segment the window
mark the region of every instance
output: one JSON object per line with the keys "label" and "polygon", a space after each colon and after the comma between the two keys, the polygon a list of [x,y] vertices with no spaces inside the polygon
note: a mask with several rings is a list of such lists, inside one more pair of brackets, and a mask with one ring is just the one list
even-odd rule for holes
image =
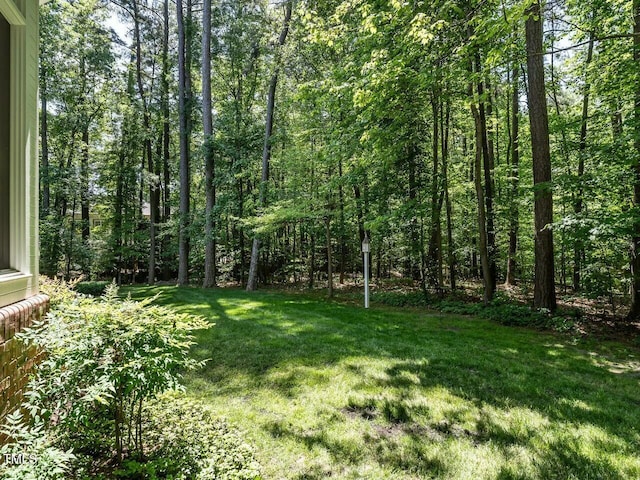
{"label": "window", "polygon": [[9,227],[10,215],[10,190],[9,186],[10,172],[10,99],[10,33],[11,27],[5,18],[0,14],[0,271],[10,267],[9,237],[10,231]]}
{"label": "window", "polygon": [[37,147],[38,107],[37,103],[38,70],[38,0],[20,0],[18,5],[12,0],[0,0],[0,306],[10,305],[35,295],[38,291],[38,160]]}

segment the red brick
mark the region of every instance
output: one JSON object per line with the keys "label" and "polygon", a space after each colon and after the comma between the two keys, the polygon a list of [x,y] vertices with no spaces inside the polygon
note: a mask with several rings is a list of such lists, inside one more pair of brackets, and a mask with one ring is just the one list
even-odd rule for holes
{"label": "red brick", "polygon": [[[34,347],[26,349],[24,345],[13,338],[16,333],[31,325],[36,321],[44,318],[49,308],[49,298],[44,295],[37,295],[26,300],[0,309],[0,425],[6,415],[22,402],[22,396],[36,363],[42,360],[45,356],[43,352]],[[4,444],[3,439],[0,435],[0,445]]]}

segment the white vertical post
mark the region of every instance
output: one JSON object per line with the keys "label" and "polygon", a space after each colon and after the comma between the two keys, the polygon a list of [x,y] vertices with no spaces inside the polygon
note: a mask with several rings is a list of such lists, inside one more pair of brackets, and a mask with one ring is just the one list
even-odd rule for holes
{"label": "white vertical post", "polygon": [[369,308],[369,252],[365,252],[364,255],[364,275],[365,295],[365,308]]}
{"label": "white vertical post", "polygon": [[369,238],[366,232],[364,238],[362,242],[362,250],[364,257],[364,274],[365,296],[365,308],[369,308],[369,263],[370,243]]}

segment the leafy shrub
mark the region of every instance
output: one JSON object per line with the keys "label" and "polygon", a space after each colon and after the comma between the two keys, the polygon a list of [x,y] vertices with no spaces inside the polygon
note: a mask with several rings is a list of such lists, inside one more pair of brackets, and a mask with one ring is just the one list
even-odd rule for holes
{"label": "leafy shrub", "polygon": [[[181,371],[203,365],[189,357],[189,350],[193,342],[192,330],[210,327],[202,318],[176,313],[166,308],[152,305],[153,298],[141,302],[117,299],[117,287],[110,285],[102,299],[92,299],[57,291],[59,307],[50,312],[47,319],[18,335],[26,343],[45,350],[48,356],[41,364],[27,394],[26,408],[34,418],[41,417],[47,424],[55,427],[64,445],[72,446],[81,453],[97,456],[114,455],[119,464],[125,454],[132,458],[142,458],[144,454],[143,409],[145,402],[170,389],[180,389]],[[63,291],[59,284],[55,288]]]}
{"label": "leafy shrub", "polygon": [[55,446],[53,439],[45,430],[41,419],[35,417],[31,423],[26,422],[21,413],[17,411],[6,416],[6,423],[1,432],[12,440],[0,447],[0,456],[10,455],[10,461],[6,461],[0,465],[0,478],[4,480],[61,480],[67,478],[71,463],[75,458],[71,450],[65,451]]}
{"label": "leafy shrub", "polygon": [[384,291],[380,292],[375,292],[372,296],[372,300],[378,303],[396,307],[423,307],[430,306],[429,300],[423,292],[418,292],[414,291],[410,292],[392,292],[394,291],[387,292]]}
{"label": "leafy shrub", "polygon": [[75,286],[75,290],[79,293],[95,297],[99,297],[105,294],[107,288],[110,284],[110,282],[102,281],[89,281],[85,282],[78,282]]}
{"label": "leafy shrub", "polygon": [[516,303],[504,294],[498,293],[492,302],[486,305],[480,302],[472,302],[446,299],[442,300],[428,298],[421,292],[376,292],[373,299],[379,303],[397,307],[425,307],[446,313],[462,315],[471,315],[481,317],[504,325],[517,326],[525,326],[537,328],[547,328],[562,332],[572,331],[576,323],[570,318],[576,313],[563,315],[551,316],[546,312],[536,311],[526,305]]}
{"label": "leafy shrub", "polygon": [[139,302],[118,298],[116,285],[107,285],[105,295],[99,299],[90,298],[71,290],[64,281],[44,279],[42,290],[50,296],[54,306],[46,320],[18,335],[20,339],[47,351],[46,359],[38,366],[36,378],[31,382],[23,407],[31,414],[28,422],[18,413],[12,414],[5,433],[16,441],[0,451],[4,453],[25,452],[37,456],[37,461],[10,468],[0,467],[2,478],[19,480],[94,479],[130,478],[129,479],[259,480],[259,468],[252,449],[243,439],[241,434],[200,404],[166,394],[168,390],[179,391],[181,372],[203,365],[188,357],[194,330],[211,326],[201,318],[176,313],[166,308],[150,305],[154,298]]}
{"label": "leafy shrub", "polygon": [[[125,466],[129,471],[144,469],[153,471],[153,475],[146,478],[162,478],[212,480],[252,480],[259,479],[259,465],[255,459],[252,447],[245,442],[240,432],[231,427],[223,420],[216,418],[210,409],[197,402],[179,397],[174,394],[165,396],[148,405],[149,433],[148,441],[157,447],[144,463],[133,461]],[[126,472],[122,470],[115,474],[126,477]]]}
{"label": "leafy shrub", "polygon": [[76,299],[77,295],[73,288],[76,283],[68,283],[63,280],[55,278],[50,278],[42,275],[39,280],[40,286],[40,291],[48,296],[49,296],[51,309],[53,310],[60,305],[74,301]]}

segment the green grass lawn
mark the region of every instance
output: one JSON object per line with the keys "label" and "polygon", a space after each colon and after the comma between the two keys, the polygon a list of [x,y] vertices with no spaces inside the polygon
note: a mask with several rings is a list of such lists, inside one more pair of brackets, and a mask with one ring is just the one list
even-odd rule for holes
{"label": "green grass lawn", "polygon": [[161,287],[132,289],[134,296],[160,295],[158,303],[204,316],[217,326],[200,333],[193,354],[198,358],[211,358],[205,368],[186,377],[187,395],[201,400],[246,432],[248,441],[254,444],[266,479],[564,479],[640,479],[640,352],[629,347],[572,340],[566,337],[498,325],[487,321],[411,310],[380,308],[364,309],[307,296],[188,288]]}

